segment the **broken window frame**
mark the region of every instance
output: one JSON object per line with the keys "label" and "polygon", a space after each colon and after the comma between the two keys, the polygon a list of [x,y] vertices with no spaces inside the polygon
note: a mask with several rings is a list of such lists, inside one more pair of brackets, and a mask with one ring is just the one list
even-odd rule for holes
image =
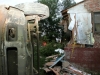
{"label": "broken window frame", "polygon": [[[97,29],[96,31],[96,26],[97,24],[100,25],[100,21],[99,23],[97,23],[94,21],[98,19],[95,19],[95,15],[98,15],[98,13],[100,17],[100,12],[92,12],[93,17],[92,18],[93,30],[94,33],[100,33],[100,29]],[[97,18],[98,18],[98,17],[97,16]],[[100,26],[99,25],[99,27],[100,27]],[[97,26],[97,28],[98,28],[98,27]]]}

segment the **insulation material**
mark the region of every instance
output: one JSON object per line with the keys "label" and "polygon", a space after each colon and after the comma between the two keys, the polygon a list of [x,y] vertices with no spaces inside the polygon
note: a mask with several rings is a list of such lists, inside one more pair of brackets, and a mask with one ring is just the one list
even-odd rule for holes
{"label": "insulation material", "polygon": [[69,30],[72,30],[74,28],[75,22],[75,14],[70,14],[71,21],[68,27]]}
{"label": "insulation material", "polygon": [[[91,13],[80,13],[76,14],[77,28],[77,43],[84,44],[93,44],[93,36],[90,34],[92,34],[92,30],[91,17]],[[92,39],[91,40],[91,38],[92,38]]]}
{"label": "insulation material", "polygon": [[64,26],[64,32],[67,32],[67,26],[68,28],[67,23],[67,21],[65,19],[63,24]]}

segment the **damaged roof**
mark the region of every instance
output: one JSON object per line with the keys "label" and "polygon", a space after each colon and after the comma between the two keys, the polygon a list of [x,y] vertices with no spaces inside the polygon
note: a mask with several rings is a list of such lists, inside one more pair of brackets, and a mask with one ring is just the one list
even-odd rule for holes
{"label": "damaged roof", "polygon": [[65,9],[60,12],[62,12],[73,7],[78,5],[86,1],[82,1],[68,8],[65,8]]}

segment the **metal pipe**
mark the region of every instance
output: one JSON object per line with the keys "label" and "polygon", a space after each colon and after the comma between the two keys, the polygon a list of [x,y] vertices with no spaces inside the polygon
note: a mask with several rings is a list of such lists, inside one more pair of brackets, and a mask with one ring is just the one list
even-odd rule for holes
{"label": "metal pipe", "polygon": [[39,56],[40,56],[39,51],[39,30],[38,21],[40,20],[36,19],[36,25],[37,23],[36,27],[37,31],[36,30],[37,36],[37,60],[38,66],[37,64],[38,68],[38,75],[39,75],[40,71],[39,66],[40,65],[39,61],[40,63],[39,59],[40,61]]}

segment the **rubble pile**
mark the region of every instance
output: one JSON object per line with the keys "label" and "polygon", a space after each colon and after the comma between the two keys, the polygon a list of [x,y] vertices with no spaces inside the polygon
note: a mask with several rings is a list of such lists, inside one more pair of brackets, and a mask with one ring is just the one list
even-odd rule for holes
{"label": "rubble pile", "polygon": [[50,61],[45,63],[43,69],[47,74],[46,75],[48,75],[48,74],[48,73],[52,72],[54,74],[49,74],[50,75],[92,75],[80,70],[75,67],[70,63],[68,61],[64,60],[64,56],[66,55],[60,55],[60,58],[59,55],[53,55],[48,57],[47,56],[46,61],[50,59],[52,59]]}

